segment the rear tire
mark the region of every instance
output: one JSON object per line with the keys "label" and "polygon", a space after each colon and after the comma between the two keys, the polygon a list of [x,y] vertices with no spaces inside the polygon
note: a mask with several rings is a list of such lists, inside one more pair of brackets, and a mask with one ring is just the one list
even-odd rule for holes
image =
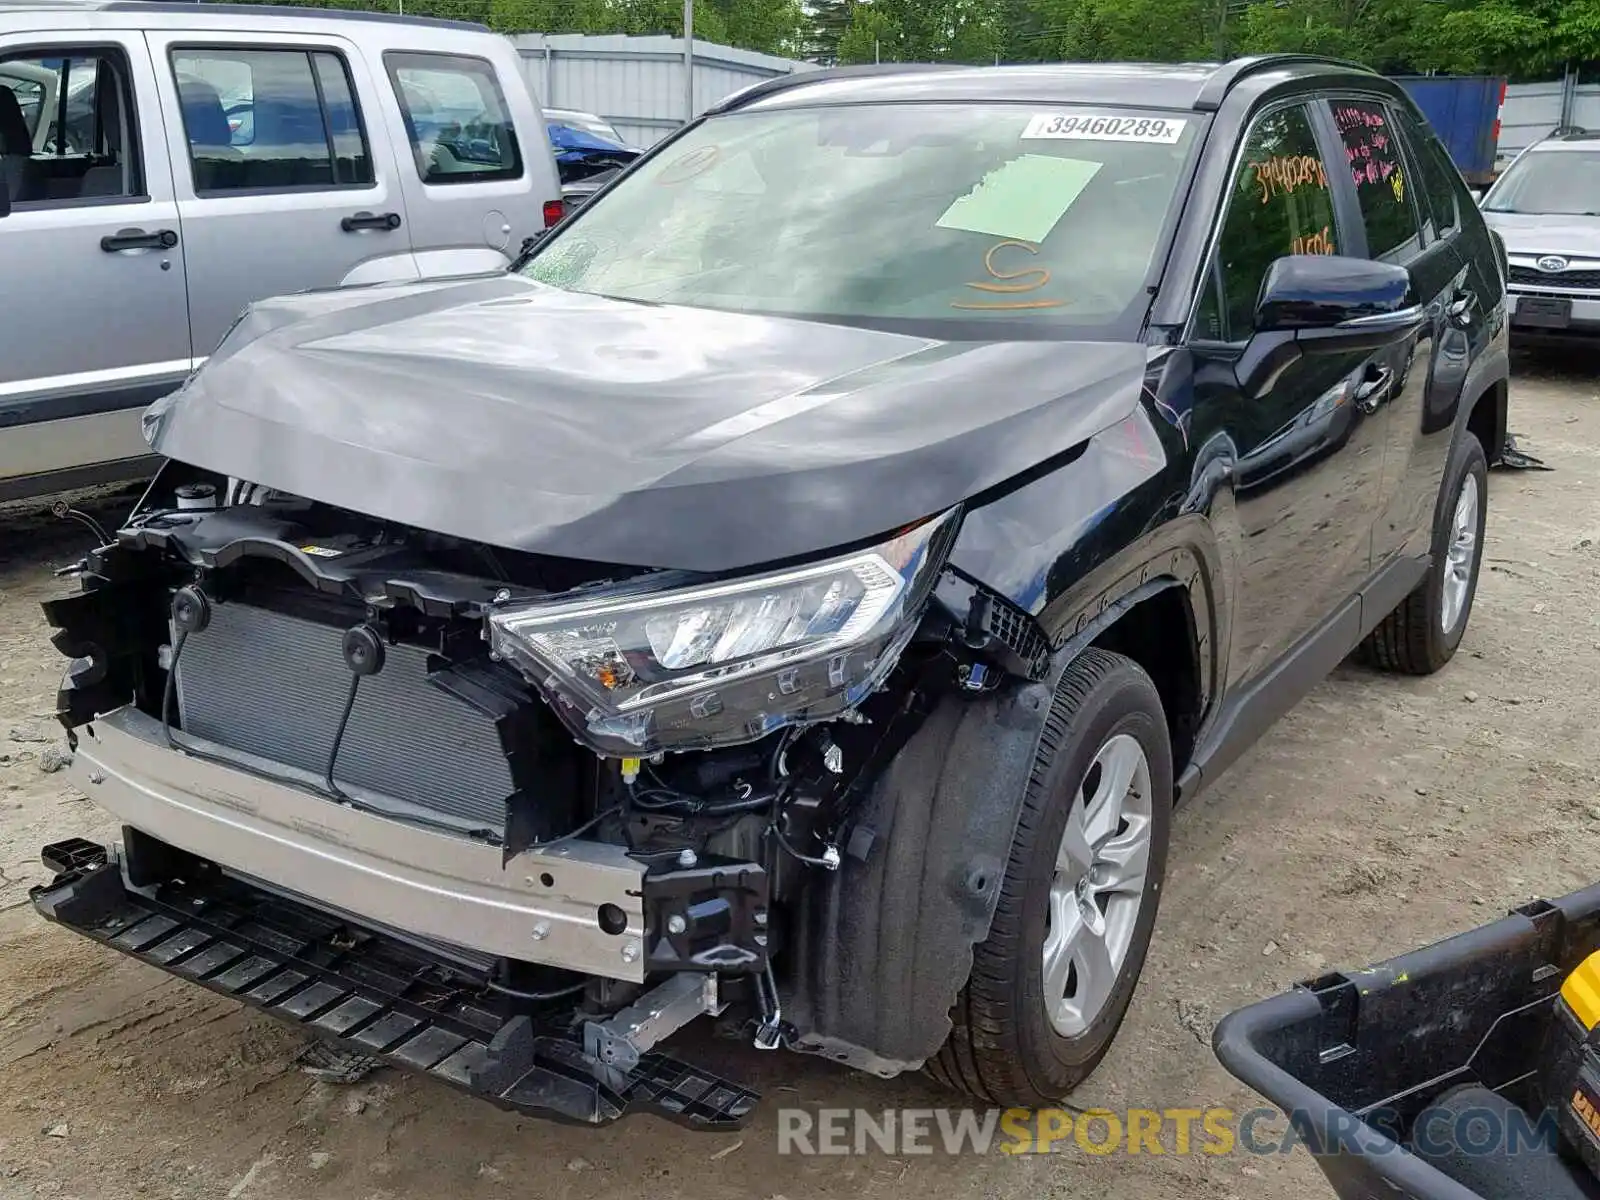
{"label": "rear tire", "polygon": [[1043,730],[988,938],[975,948],[972,973],[951,1011],[953,1029],[927,1072],[946,1085],[1001,1107],[1037,1107],[1059,1101],[1090,1075],[1108,1049],[1129,1005],[1148,950],[1164,874],[1173,801],[1173,769],[1165,715],[1156,687],[1136,662],[1094,647],[1080,655],[1063,673]]}
{"label": "rear tire", "polygon": [[1438,671],[1453,658],[1468,625],[1479,574],[1487,509],[1487,463],[1483,448],[1475,436],[1465,435],[1457,445],[1442,483],[1432,540],[1432,566],[1421,584],[1371,632],[1362,647],[1362,658],[1373,666],[1395,673],[1426,675]]}

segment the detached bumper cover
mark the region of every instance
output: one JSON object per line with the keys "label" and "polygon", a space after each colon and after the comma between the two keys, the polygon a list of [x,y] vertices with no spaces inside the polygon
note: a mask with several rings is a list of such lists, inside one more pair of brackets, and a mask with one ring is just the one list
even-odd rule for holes
{"label": "detached bumper cover", "polygon": [[588,1059],[565,1021],[544,1024],[526,1014],[513,1014],[424,951],[221,875],[160,886],[153,897],[127,888],[118,864],[101,847],[79,840],[46,847],[42,859],[59,877],[31,894],[41,915],[111,948],[271,1014],[342,1047],[436,1079],[508,1109],[576,1123],[597,1124],[645,1110],[696,1128],[722,1129],[740,1126],[755,1107],[757,1094],[658,1053],[645,1053],[636,1068],[622,1076]]}

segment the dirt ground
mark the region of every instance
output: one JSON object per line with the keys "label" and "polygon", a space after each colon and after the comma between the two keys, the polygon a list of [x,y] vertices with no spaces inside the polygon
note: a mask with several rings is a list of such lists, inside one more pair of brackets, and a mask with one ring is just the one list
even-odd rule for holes
{"label": "dirt ground", "polygon": [[[297,1033],[43,923],[26,903],[40,844],[72,835],[107,836],[106,818],[41,765],[58,730],[49,720],[61,661],[47,641],[37,602],[59,586],[50,573],[84,547],[73,528],[25,506],[0,511],[0,1199],[119,1197],[376,1200],[525,1196],[583,1200],[650,1194],[662,1200],[734,1197],[1099,1196],[1115,1200],[1296,1200],[1331,1195],[1310,1157],[1089,1156],[1071,1147],[1055,1157],[796,1157],[777,1154],[777,1107],[916,1107],[948,1102],[926,1081],[873,1081],[817,1061],[709,1041],[702,1051],[768,1097],[755,1122],[739,1135],[697,1135],[648,1117],[584,1132],[517,1118],[440,1087],[386,1071],[350,1088],[315,1082],[296,1068]],[[1127,1023],[1104,1067],[1074,1101],[1120,1108],[1225,1105],[1241,1111],[1260,1102],[1221,1070],[1208,1047],[1211,1024],[1227,1011],[1335,966],[1355,967],[1480,923],[1535,895],[1555,896],[1600,879],[1600,745],[1594,713],[1600,649],[1600,358],[1518,362],[1511,428],[1556,471],[1494,475],[1484,571],[1470,630],[1457,661],[1437,678],[1399,681],[1347,665],[1280,723],[1255,750],[1176,820],[1169,882],[1150,962]]]}

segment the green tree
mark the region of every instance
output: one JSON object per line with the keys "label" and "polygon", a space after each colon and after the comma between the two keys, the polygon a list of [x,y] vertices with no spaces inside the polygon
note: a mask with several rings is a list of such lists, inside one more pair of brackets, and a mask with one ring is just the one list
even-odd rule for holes
{"label": "green tree", "polygon": [[853,8],[851,25],[839,42],[840,62],[872,62],[875,45],[883,62],[942,62],[993,63],[1002,53],[1005,43],[999,0],[860,0]]}
{"label": "green tree", "polygon": [[1600,59],[1600,0],[1265,0],[1250,4],[1241,17],[1242,48],[1250,52],[1303,51],[1352,58],[1384,71],[1440,70],[1468,74],[1494,73],[1518,76],[1549,74],[1567,63]]}
{"label": "green tree", "polygon": [[1417,47],[1417,60],[1424,66],[1461,72],[1492,72],[1513,75],[1547,75],[1569,64],[1600,59],[1600,0],[1481,0],[1477,3],[1457,4],[1438,21],[1438,38]]}
{"label": "green tree", "polygon": [[[488,22],[492,28],[508,33],[523,32],[559,33],[580,32],[611,32],[608,0],[489,0]],[[431,0],[412,0],[412,8]]]}
{"label": "green tree", "polygon": [[[886,61],[1177,61],[1226,58],[1239,53],[1301,51],[1351,58],[1391,73],[1431,70],[1546,78],[1568,64],[1600,61],[1600,0],[697,0],[694,29],[698,38],[826,63]],[[505,32],[609,33],[682,35],[682,0],[404,0],[404,12],[483,22]],[[395,12],[402,0],[286,0]]]}
{"label": "green tree", "polygon": [[856,5],[855,0],[812,0],[806,22],[803,50],[803,56],[812,61],[830,66],[841,58],[841,43],[852,29]]}
{"label": "green tree", "polygon": [[1215,57],[1214,36],[1221,10],[1217,0],[1033,0],[1032,6],[1038,17],[1037,28],[1018,48],[1020,57],[1035,60],[1117,60],[1178,61]]}
{"label": "green tree", "polygon": [[[804,53],[807,28],[807,18],[799,0],[711,0],[711,4],[719,11],[725,28],[727,43],[743,48],[771,54],[798,57]],[[700,11],[697,7],[696,21],[698,25]]]}
{"label": "green tree", "polygon": [[876,4],[859,4],[854,6],[850,23],[834,44],[834,61],[847,64],[873,63],[882,57],[888,61],[895,61],[894,56],[902,39],[902,33],[887,8]]}
{"label": "green tree", "polygon": [[1439,5],[1422,0],[1291,0],[1287,4],[1263,3],[1249,5],[1239,22],[1240,48],[1246,52],[1297,52],[1323,54],[1360,61],[1382,69],[1404,69],[1410,65],[1419,42],[1437,34],[1437,23],[1441,14]]}

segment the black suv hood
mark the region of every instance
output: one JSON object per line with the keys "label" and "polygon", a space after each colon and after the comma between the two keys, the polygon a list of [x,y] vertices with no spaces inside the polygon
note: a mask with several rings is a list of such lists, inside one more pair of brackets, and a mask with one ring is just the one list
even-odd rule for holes
{"label": "black suv hood", "polygon": [[182,389],[152,407],[145,421],[150,445],[163,455],[350,510],[511,549],[619,564],[719,572],[823,551],[873,537],[975,496],[1072,447],[1123,417],[1137,404],[1147,359],[1144,345],[1060,342],[952,343],[813,321],[641,304],[570,293],[506,275],[449,283],[318,292],[264,302],[247,312],[216,354]]}

